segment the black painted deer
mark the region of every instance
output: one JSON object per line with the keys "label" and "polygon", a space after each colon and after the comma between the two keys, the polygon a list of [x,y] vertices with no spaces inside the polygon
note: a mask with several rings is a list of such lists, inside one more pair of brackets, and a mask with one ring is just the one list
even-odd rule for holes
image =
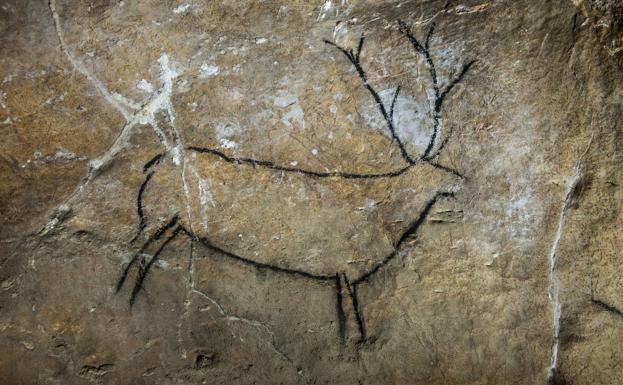
{"label": "black painted deer", "polygon": [[[364,43],[362,36],[356,50],[343,48],[330,41],[325,42],[342,53],[354,67],[359,78],[377,105],[393,143],[400,151],[404,163],[393,172],[361,174],[340,172],[321,172],[279,165],[271,161],[234,157],[218,150],[183,145],[175,130],[151,124],[168,151],[155,156],[144,167],[145,178],[138,191],[137,208],[140,224],[136,239],[145,236],[143,244],[123,270],[116,287],[117,291],[122,288],[132,268],[137,266],[138,272],[130,296],[130,304],[134,303],[151,269],[165,247],[176,237],[184,235],[215,253],[258,268],[293,275],[335,287],[337,313],[340,334],[344,339],[345,329],[344,301],[348,299],[354,311],[361,339],[366,339],[366,331],[357,293],[357,288],[394,258],[407,239],[416,233],[435,204],[441,199],[452,196],[462,177],[457,172],[436,163],[436,159],[446,144],[449,134],[441,141],[440,122],[443,104],[448,95],[470,69],[473,61],[463,65],[458,75],[442,87],[429,48],[433,27],[421,43],[405,24],[400,21],[399,30],[427,66],[434,97],[432,134],[422,155],[411,155],[394,128],[394,108],[401,88],[396,87],[391,103],[384,103],[368,79],[360,59]],[[162,108],[166,126],[173,126],[174,116],[171,107]],[[365,199],[381,203],[373,210],[360,209]],[[162,87],[170,92],[173,84],[169,78]],[[156,250],[148,261],[143,255],[151,248]],[[270,234],[267,229],[280,232]]]}

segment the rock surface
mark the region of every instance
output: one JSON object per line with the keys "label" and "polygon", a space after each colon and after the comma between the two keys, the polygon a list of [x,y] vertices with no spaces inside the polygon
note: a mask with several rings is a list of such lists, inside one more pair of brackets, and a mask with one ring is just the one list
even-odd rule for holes
{"label": "rock surface", "polygon": [[321,1],[142,1],[4,0],[0,7],[0,148],[0,384],[618,384],[623,375],[622,235],[623,8],[616,0],[412,1],[331,0]]}

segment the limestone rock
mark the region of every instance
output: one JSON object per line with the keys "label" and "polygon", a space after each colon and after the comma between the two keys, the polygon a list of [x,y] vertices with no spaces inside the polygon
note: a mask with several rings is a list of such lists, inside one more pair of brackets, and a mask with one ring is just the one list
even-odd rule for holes
{"label": "limestone rock", "polygon": [[621,149],[623,78],[623,17],[620,2],[589,0],[445,1],[337,0],[261,2],[253,1],[141,1],[7,0],[0,5],[0,123],[3,136],[0,167],[0,384],[618,384],[623,373],[623,312],[621,259],[623,212]]}

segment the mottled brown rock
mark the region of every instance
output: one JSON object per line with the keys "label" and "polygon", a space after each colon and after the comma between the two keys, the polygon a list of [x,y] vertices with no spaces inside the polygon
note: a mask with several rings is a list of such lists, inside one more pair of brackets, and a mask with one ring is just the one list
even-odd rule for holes
{"label": "mottled brown rock", "polygon": [[457,1],[284,0],[280,2],[228,1],[50,1],[6,1],[0,5],[0,127],[2,135],[0,166],[0,384],[18,384],[618,384],[621,377],[623,314],[621,259],[621,188],[622,12],[618,1],[577,0]]}

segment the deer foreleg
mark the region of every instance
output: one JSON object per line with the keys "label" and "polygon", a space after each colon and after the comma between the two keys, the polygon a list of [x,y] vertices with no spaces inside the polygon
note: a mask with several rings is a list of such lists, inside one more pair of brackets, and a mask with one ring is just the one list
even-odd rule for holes
{"label": "deer foreleg", "polygon": [[137,295],[140,291],[143,285],[143,283],[149,271],[155,262],[157,262],[161,253],[168,244],[170,242],[179,234],[183,227],[177,226],[171,235],[168,237],[166,239],[154,254],[152,258],[146,264],[142,263],[139,268],[138,276],[131,294],[129,302],[131,307],[134,303]]}
{"label": "deer foreleg", "polygon": [[133,256],[128,264],[124,269],[120,277],[117,282],[115,292],[119,292],[123,286],[128,275],[129,271],[132,267],[139,259],[139,258],[149,246],[155,239],[154,237],[150,237],[143,245]]}
{"label": "deer foreleg", "polygon": [[138,262],[140,257],[147,249],[151,244],[159,240],[163,236],[166,231],[170,229],[176,225],[178,221],[178,217],[174,216],[169,222],[164,225],[159,229],[150,237],[147,240],[141,247],[133,256],[128,264],[124,269],[116,285],[116,292],[119,292],[123,286],[131,268]]}

